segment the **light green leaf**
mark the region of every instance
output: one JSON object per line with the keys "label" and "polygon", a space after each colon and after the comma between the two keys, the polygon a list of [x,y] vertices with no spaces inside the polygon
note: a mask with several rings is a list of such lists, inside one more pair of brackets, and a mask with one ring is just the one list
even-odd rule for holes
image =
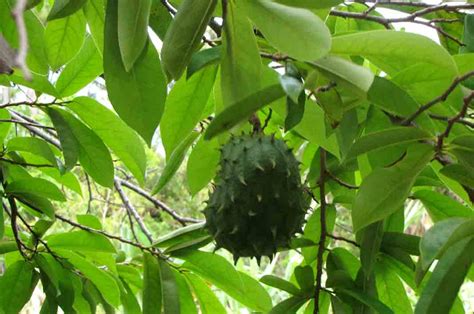
{"label": "light green leaf", "polygon": [[459,218],[451,218],[437,223],[425,233],[420,242],[421,264],[422,270],[426,271],[434,260],[443,256],[448,249],[458,242],[474,236],[474,218],[469,219]]}
{"label": "light green leaf", "polygon": [[[304,228],[303,238],[310,240],[314,243],[319,243],[321,233],[320,214],[321,210],[316,209],[313,213],[308,219],[306,224]],[[326,218],[327,229],[330,233],[333,230],[336,218],[336,212],[335,207],[331,206],[326,209],[327,220]],[[310,264],[317,259],[317,250],[313,247],[302,247],[302,253],[307,264]]]}
{"label": "light green leaf", "polygon": [[87,36],[85,40],[84,44],[79,52],[64,69],[61,73],[56,83],[56,89],[59,95],[63,97],[71,96],[72,95],[79,91],[103,73],[102,64],[102,57],[95,44],[91,36]]}
{"label": "light green leaf", "polygon": [[153,45],[149,40],[146,45],[145,50],[135,63],[128,73],[123,65],[118,42],[117,1],[108,1],[106,14],[105,33],[104,64],[104,71],[107,89],[109,98],[115,110],[122,119],[142,136],[148,144],[150,144],[156,128],[160,121],[163,111],[167,92],[166,87],[166,80],[162,71],[158,53]]}
{"label": "light green leaf", "polygon": [[144,314],[150,314],[158,312],[161,312],[162,304],[162,284],[160,272],[160,266],[157,258],[148,253],[144,253],[143,288],[143,302],[142,300]]}
{"label": "light green leaf", "polygon": [[162,286],[163,298],[163,314],[180,314],[180,290],[177,283],[175,275],[173,271],[166,261],[160,259],[159,262],[160,266]]}
{"label": "light green leaf", "polygon": [[222,52],[222,45],[218,45],[220,46],[213,47],[209,49],[202,50],[193,54],[193,55],[187,69],[187,78],[189,79],[191,76],[207,66],[218,63],[220,61]]}
{"label": "light green leaf", "polygon": [[73,231],[65,233],[59,233],[53,234],[44,239],[48,242],[48,246],[52,249],[58,249],[71,250],[81,252],[102,252],[117,253],[113,245],[108,238],[102,235],[85,231],[80,230],[78,231]]}
{"label": "light green leaf", "polygon": [[310,64],[317,68],[321,73],[329,79],[334,81],[339,85],[348,89],[361,96],[364,96],[369,90],[374,79],[373,73],[367,68],[360,66],[340,57],[334,56],[327,56],[316,61],[312,61]]}
{"label": "light green leaf", "polygon": [[[9,132],[12,126],[12,124],[10,123],[1,123],[0,126],[0,143],[4,144],[3,143]],[[11,117],[7,109],[0,109],[0,119],[5,120],[9,120],[12,118]]]}
{"label": "light green leaf", "polygon": [[16,195],[30,194],[35,196],[47,198],[58,201],[67,201],[60,189],[55,185],[49,181],[44,179],[31,177],[33,178],[16,180],[8,184],[8,185],[5,189],[5,193]]}
{"label": "light green leaf", "polygon": [[227,313],[226,310],[217,297],[207,284],[198,276],[192,273],[184,273],[185,276],[193,290],[199,302],[200,308],[203,314],[223,314]]}
{"label": "light green leaf", "polygon": [[292,283],[284,279],[271,275],[264,275],[260,280],[260,282],[264,283],[266,285],[285,291],[293,295],[297,295],[301,294],[301,291]]}
{"label": "light green leaf", "polygon": [[176,257],[185,260],[183,267],[189,269],[203,278],[209,281],[217,287],[221,289],[230,296],[251,309],[265,312],[270,310],[271,306],[271,300],[268,294],[265,290],[256,280],[241,272],[236,271],[228,261],[219,255],[198,251],[187,251],[176,255]]}
{"label": "light green leaf", "polygon": [[190,192],[194,195],[206,186],[214,177],[216,173],[219,161],[220,154],[218,150],[220,146],[217,138],[207,141],[202,136],[192,150],[187,163],[187,181]]}
{"label": "light green leaf", "polygon": [[434,191],[428,190],[419,190],[414,193],[413,197],[420,200],[423,204],[427,210],[434,222],[436,222],[452,217],[470,217],[474,216],[474,211],[448,196],[439,193]]}
{"label": "light green leaf", "polygon": [[113,185],[114,169],[112,159],[107,148],[99,137],[89,128],[67,111],[57,108],[49,110],[54,110],[63,120],[64,124],[61,125],[69,130],[65,136],[73,135],[79,145],[79,159],[86,172],[99,184],[106,187],[110,187]]}
{"label": "light green leaf", "polygon": [[176,80],[180,78],[189,62],[192,55],[199,45],[206,28],[211,18],[217,3],[217,0],[184,0],[180,6],[178,11],[165,36],[161,53],[164,70],[170,78]]}
{"label": "light green leaf", "polygon": [[45,32],[45,36],[46,50],[49,64],[54,71],[58,70],[62,66],[70,61],[78,52],[81,47],[85,37],[86,27],[86,21],[82,12],[83,11],[79,11],[67,17],[48,22]]}
{"label": "light green leaf", "polygon": [[438,263],[434,271],[422,292],[415,309],[415,314],[430,313],[448,313],[454,302],[460,288],[469,269],[473,262],[474,242],[474,238],[470,237],[458,242],[450,247]]}
{"label": "light green leaf", "polygon": [[105,300],[107,302],[113,306],[117,308],[120,304],[120,291],[114,278],[108,273],[100,269],[96,266],[84,258],[79,255],[67,250],[55,250],[59,255],[65,258],[87,278],[95,285]]}
{"label": "light green leaf", "polygon": [[340,293],[354,298],[364,304],[373,309],[378,313],[383,314],[393,314],[394,312],[388,307],[377,299],[364,293],[360,292],[356,290],[342,289],[338,289],[338,294]]}
{"label": "light green leaf", "polygon": [[80,9],[85,4],[87,0],[55,0],[52,8],[47,18],[48,22],[49,21],[66,17],[74,13]]}
{"label": "light green leaf", "polygon": [[[183,274],[177,270],[173,269],[173,273],[175,277],[176,282],[179,293],[179,311],[175,312],[178,314],[183,313],[198,314],[197,308],[190,290],[190,287],[187,282]],[[167,311],[170,312],[172,311]]]}
{"label": "light green leaf", "polygon": [[313,271],[311,267],[312,266],[307,265],[305,266],[297,266],[294,270],[294,274],[297,281],[302,291],[309,291],[313,289],[315,280]]}
{"label": "light green leaf", "polygon": [[146,165],[146,157],[144,145],[138,135],[110,110],[93,99],[88,97],[81,97],[73,99],[75,100],[67,106],[74,111],[104,142],[124,164],[136,178],[139,183],[144,184]]}
{"label": "light green leaf", "polygon": [[254,112],[266,105],[284,96],[284,92],[279,83],[265,88],[229,106],[214,119],[208,127],[205,135],[205,139],[210,139],[219,134],[231,128],[249,116]]}
{"label": "light green leaf", "polygon": [[152,246],[161,248],[173,246],[180,243],[186,242],[190,240],[196,239],[208,235],[208,232],[204,229],[205,222],[197,223],[186,226],[176,230],[161,237],[160,237]]}
{"label": "light green leaf", "polygon": [[352,207],[352,220],[355,232],[370,224],[386,217],[398,210],[404,203],[405,199],[409,196],[410,190],[417,176],[432,158],[434,154],[432,146],[423,144],[416,144],[409,148],[407,154],[403,160],[390,168],[378,168],[368,175],[363,181],[358,191]]}
{"label": "light green leaf", "polygon": [[319,59],[327,54],[331,46],[331,36],[329,31],[322,20],[316,15],[308,10],[287,6],[267,0],[244,0],[239,2],[249,18],[253,21],[264,36],[272,45],[282,52],[296,59],[304,61],[311,61]]}
{"label": "light green leaf", "polygon": [[307,299],[301,296],[293,296],[276,305],[269,313],[270,314],[276,314],[297,313],[298,309],[306,302],[307,302]]}
{"label": "light green leaf", "polygon": [[101,56],[103,55],[104,45],[104,34],[105,12],[105,5],[104,0],[88,0],[84,6],[83,9],[91,35],[99,51]]}
{"label": "light green leaf", "polygon": [[290,6],[315,9],[321,9],[333,7],[343,2],[343,0],[321,0],[317,1],[311,0],[276,0],[275,2]]}
{"label": "light green leaf", "polygon": [[152,0],[122,0],[118,2],[118,40],[121,54],[124,65],[127,72],[131,70],[134,64],[142,52],[147,42],[148,36],[148,24]]}
{"label": "light green leaf", "polygon": [[247,17],[240,9],[236,7],[235,1],[227,2],[226,13],[226,17],[224,22],[222,40],[221,78],[222,101],[225,107],[229,106],[255,93],[261,88],[260,83],[262,63],[260,57],[258,48],[252,27]]}
{"label": "light green leaf", "polygon": [[171,155],[158,181],[152,190],[152,194],[156,194],[168,183],[179,168],[185,157],[190,147],[194,142],[200,134],[194,131],[188,135],[176,148]]}
{"label": "light green leaf", "polygon": [[0,312],[7,314],[14,313],[20,313],[21,310],[31,297],[39,278],[38,274],[35,272],[32,264],[22,260],[16,262],[8,267],[2,277],[0,277],[0,296]]}
{"label": "light green leaf", "polygon": [[[19,250],[15,241],[4,240],[0,240],[0,255],[12,252]],[[1,279],[0,281],[1,283]],[[2,224],[3,226],[3,223]]]}
{"label": "light green leaf", "polygon": [[408,234],[401,233],[397,232],[384,232],[382,243],[382,248],[391,248],[400,249],[412,255],[419,255],[420,253],[419,249],[420,237]]}
{"label": "light green leaf", "polygon": [[102,224],[97,216],[89,214],[85,214],[81,215],[76,215],[77,222],[85,226],[98,230],[103,230],[103,228]]}
{"label": "light green leaf", "polygon": [[57,167],[57,162],[53,151],[47,142],[39,138],[31,137],[15,137],[8,141],[6,146],[9,151],[17,151],[30,153],[41,157],[53,166]]}
{"label": "light green leaf", "polygon": [[380,248],[382,242],[383,234],[383,221],[377,221],[359,230],[357,235],[360,239],[360,259],[362,268],[365,274],[372,274],[373,270]]}
{"label": "light green leaf", "polygon": [[362,154],[397,145],[417,141],[429,139],[431,135],[425,131],[412,127],[396,127],[392,128],[386,129],[377,132],[373,132],[361,137],[352,145],[347,154],[346,159],[354,158]]}
{"label": "light green leaf", "polygon": [[192,131],[200,119],[214,84],[216,73],[216,67],[209,67],[197,73],[189,79],[181,78],[173,87],[167,99],[162,119],[160,125],[161,137],[166,153],[168,161],[171,154],[175,149]]}
{"label": "light green leaf", "polygon": [[163,40],[170,25],[173,19],[168,9],[164,6],[162,2],[157,0],[153,0],[152,5],[150,10],[149,25],[153,31],[157,34],[160,39]]}
{"label": "light green leaf", "polygon": [[379,299],[396,313],[405,314],[413,313],[412,307],[404,286],[399,277],[397,276],[399,275],[384,263],[377,263],[375,268],[376,284]]}

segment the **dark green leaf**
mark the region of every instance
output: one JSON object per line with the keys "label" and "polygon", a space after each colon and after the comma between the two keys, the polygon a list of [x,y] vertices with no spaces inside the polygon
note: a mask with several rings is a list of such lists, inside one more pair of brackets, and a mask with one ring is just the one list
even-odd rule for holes
{"label": "dark green leaf", "polygon": [[462,39],[463,44],[465,45],[459,48],[460,52],[461,53],[465,53],[474,52],[474,14],[466,14],[464,20],[464,29]]}
{"label": "dark green leaf", "polygon": [[208,235],[208,234],[204,227],[206,223],[198,223],[187,226],[176,230],[170,233],[159,238],[152,246],[159,247],[168,247],[204,236]]}
{"label": "dark green leaf", "polygon": [[222,45],[214,47],[208,49],[202,50],[193,54],[187,70],[187,79],[189,79],[192,75],[196,73],[205,67],[218,63],[220,61],[222,52]]}
{"label": "dark green leaf", "polygon": [[[287,292],[293,295],[297,295],[301,294],[301,291],[292,283],[284,279],[271,275],[264,275],[259,281],[267,285]],[[311,281],[311,285],[312,287],[312,283]]]}
{"label": "dark green leaf", "polygon": [[293,296],[276,305],[269,313],[270,314],[296,314],[298,310],[307,300],[306,298],[299,296]]}
{"label": "dark green leaf", "polygon": [[394,312],[388,307],[377,299],[373,297],[355,290],[343,289],[339,289],[337,293],[337,294],[341,294],[349,296],[354,298],[364,304],[375,310],[377,313],[384,314],[393,314]]}
{"label": "dark green leaf", "polygon": [[383,263],[377,263],[375,269],[376,281],[376,285],[379,299],[396,313],[405,313],[409,314],[413,312],[411,304],[402,282],[399,278],[397,273]]}
{"label": "dark green leaf", "polygon": [[295,277],[302,291],[310,291],[313,289],[315,280],[313,270],[311,266],[307,265],[308,266],[297,266],[294,271]]}
{"label": "dark green leaf", "polygon": [[428,190],[420,190],[413,194],[414,198],[419,199],[423,204],[427,210],[434,222],[440,221],[452,217],[471,217],[474,215],[474,211],[448,196],[439,193],[434,191]]}
{"label": "dark green leaf", "polygon": [[143,307],[143,314],[150,314],[158,312],[161,312],[162,304],[162,284],[160,272],[160,266],[157,257],[153,256],[148,253],[144,253],[143,288],[143,299],[142,303]]}
{"label": "dark green leaf", "polygon": [[152,5],[150,10],[149,25],[152,29],[158,36],[162,40],[164,40],[167,31],[173,19],[170,13],[160,0],[152,0]]}
{"label": "dark green leaf", "polygon": [[297,102],[295,102],[289,97],[287,97],[287,115],[285,119],[285,130],[289,130],[291,129],[300,123],[303,118],[305,109],[305,105],[306,97],[305,93],[301,93],[299,97]]}
{"label": "dark green leaf", "polygon": [[49,14],[47,19],[49,21],[66,17],[74,13],[80,9],[85,4],[87,0],[56,0]]}
{"label": "dark green leaf", "polygon": [[19,250],[15,241],[4,240],[0,240],[0,255],[12,252]]}
{"label": "dark green leaf", "polygon": [[365,227],[359,231],[360,235],[360,259],[362,267],[366,276],[371,276],[379,251],[382,242],[383,232],[383,221],[379,221],[369,225]]}
{"label": "dark green leaf", "polygon": [[176,313],[178,314],[181,313],[198,314],[195,302],[194,301],[192,293],[191,295],[190,287],[187,282],[186,279],[182,273],[178,271],[173,269],[173,273],[175,277],[176,282],[179,293],[179,305],[180,305],[179,309]]}
{"label": "dark green leaf", "polygon": [[474,189],[474,175],[472,169],[460,164],[451,164],[442,168],[440,171],[441,174],[446,176],[447,177],[457,181],[461,184],[469,187],[473,189]]}
{"label": "dark green leaf", "polygon": [[162,287],[163,297],[163,314],[180,314],[180,293],[174,272],[168,264],[167,262],[160,259],[159,261],[160,267]]}
{"label": "dark green leaf", "polygon": [[186,172],[187,176],[187,181],[190,192],[194,195],[206,186],[214,177],[216,173],[219,161],[220,154],[218,148],[219,150],[220,145],[217,138],[208,141],[201,137],[195,146],[194,146],[188,159]]}
{"label": "dark green leaf", "polygon": [[397,248],[403,250],[411,255],[415,255],[417,256],[421,253],[419,251],[420,237],[408,234],[401,233],[395,232],[385,232],[383,235],[382,244],[382,248]]}

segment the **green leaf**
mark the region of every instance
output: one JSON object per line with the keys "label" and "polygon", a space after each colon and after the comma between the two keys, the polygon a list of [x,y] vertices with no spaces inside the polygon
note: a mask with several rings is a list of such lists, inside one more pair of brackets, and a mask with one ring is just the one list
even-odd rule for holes
{"label": "green leaf", "polygon": [[[3,143],[9,132],[11,128],[12,124],[10,123],[1,123],[0,126],[0,143]],[[9,120],[12,118],[11,117],[7,109],[0,109],[0,119],[5,120]]]}
{"label": "green leaf", "polygon": [[223,314],[227,313],[226,310],[212,290],[208,287],[207,283],[203,281],[200,277],[192,273],[184,273],[185,276],[193,290],[199,302],[200,308],[203,314]]}
{"label": "green leaf", "polygon": [[216,73],[216,67],[209,67],[197,73],[189,79],[181,78],[173,87],[167,99],[164,113],[160,125],[161,137],[166,153],[168,161],[171,154],[175,149],[192,131],[200,120],[205,107],[214,84]]}
{"label": "green leaf", "polygon": [[185,260],[183,267],[188,269],[199,275],[221,289],[231,297],[253,310],[266,312],[270,310],[271,306],[271,300],[268,294],[265,290],[256,280],[241,272],[236,271],[226,259],[218,255],[210,253],[198,251],[183,251],[175,257]]}
{"label": "green leaf", "polygon": [[160,259],[159,262],[160,266],[162,286],[163,298],[163,313],[168,314],[180,314],[180,290],[179,290],[175,275],[173,271],[166,261]]}
{"label": "green leaf", "polygon": [[157,0],[153,0],[152,5],[150,10],[149,25],[152,29],[158,36],[162,40],[164,39],[167,31],[173,19],[168,9],[164,6],[162,2]]}
{"label": "green leaf", "polygon": [[376,284],[379,300],[385,304],[390,308],[396,313],[413,313],[412,307],[404,286],[400,279],[399,280],[398,274],[389,267],[383,263],[377,263],[375,268]]}
{"label": "green leaf", "polygon": [[474,236],[474,218],[469,219],[459,218],[451,218],[437,223],[425,233],[420,242],[420,246],[421,266],[422,270],[426,271],[434,260],[444,255],[446,251],[456,243],[463,240]]}
{"label": "green leaf", "polygon": [[[320,214],[321,211],[317,208],[309,218],[304,228],[304,232],[303,237],[310,240],[314,243],[319,243],[321,233]],[[326,223],[328,232],[331,232],[333,230],[336,218],[336,211],[333,206],[329,206],[326,210]],[[303,247],[302,252],[303,256],[307,264],[310,264],[317,259],[317,250],[313,247]]]}
{"label": "green leaf", "polygon": [[280,98],[284,95],[284,92],[279,84],[275,85],[272,85],[261,90],[229,106],[214,119],[208,127],[205,135],[205,139],[210,139],[219,134],[231,128],[252,114],[252,113],[266,105]]}
{"label": "green leaf", "polygon": [[32,264],[25,261],[18,261],[6,268],[6,271],[0,279],[0,298],[0,312],[7,314],[12,313],[19,313],[23,307],[29,300],[38,281],[39,277],[35,271]]}
{"label": "green leaf", "polygon": [[289,75],[286,75],[286,74],[279,77],[280,82],[283,89],[287,95],[289,97],[290,97],[293,102],[297,103],[302,92],[303,92],[304,88],[304,87],[303,83],[299,80]]}
{"label": "green leaf", "polygon": [[158,54],[153,44],[149,41],[146,45],[145,50],[137,60],[132,68],[127,72],[123,64],[118,41],[117,1],[108,1],[106,14],[105,33],[104,62],[104,72],[108,94],[110,100],[115,110],[122,119],[142,136],[148,144],[150,144],[156,128],[160,121],[163,111],[167,92],[166,87],[166,80],[162,72]]}
{"label": "green leaf", "polygon": [[81,10],[64,18],[48,22],[45,31],[45,38],[46,50],[49,63],[54,72],[56,71],[62,66],[67,63],[77,54],[81,47],[85,37],[86,29],[86,21]]}
{"label": "green leaf", "polygon": [[102,64],[102,57],[91,36],[87,36],[85,40],[84,44],[79,52],[67,65],[61,73],[56,83],[56,89],[59,95],[63,97],[71,96],[86,86],[100,75],[103,73]]}
{"label": "green leaf", "polygon": [[56,0],[47,18],[48,22],[49,21],[66,17],[74,13],[80,9],[85,4],[87,0]]}
{"label": "green leaf", "polygon": [[93,99],[88,97],[81,97],[73,99],[75,100],[67,106],[74,111],[104,142],[124,164],[134,176],[140,184],[144,183],[146,167],[146,157],[144,145],[136,133],[111,111]]}
{"label": "green leaf", "polygon": [[308,0],[276,0],[275,2],[290,6],[315,9],[321,9],[333,7],[343,2],[343,0],[322,0],[318,1]]}
{"label": "green leaf", "polygon": [[5,228],[5,223],[3,209],[4,208],[0,209],[0,242],[1,240],[2,239],[3,239]]}
{"label": "green leaf", "polygon": [[69,137],[71,133],[79,145],[79,159],[86,172],[99,184],[106,187],[110,187],[113,185],[114,173],[114,168],[111,156],[107,148],[99,137],[89,128],[67,111],[56,108],[49,110],[54,110],[63,120],[64,124],[62,124],[63,127],[69,129],[68,133],[64,135]]}
{"label": "green leaf", "polygon": [[155,247],[163,248],[172,246],[208,235],[208,233],[204,227],[206,222],[201,222],[203,223],[198,223],[189,225],[176,230],[170,233],[159,238],[153,245]]}
{"label": "green leaf", "polygon": [[342,289],[338,289],[338,290],[337,294],[341,294],[346,295],[352,297],[357,300],[364,304],[373,309],[378,313],[383,314],[393,314],[394,312],[388,307],[377,299],[364,293],[360,292],[356,290]]}
{"label": "green leaf", "polygon": [[431,190],[418,190],[412,196],[421,201],[427,210],[434,222],[436,222],[452,217],[470,217],[474,216],[474,211],[471,209],[461,204],[450,197]]}
{"label": "green leaf", "polygon": [[53,166],[57,166],[56,158],[53,151],[47,142],[39,138],[31,137],[15,137],[8,141],[6,146],[7,150],[12,151],[17,151],[30,153],[41,157]]}
{"label": "green leaf", "polygon": [[459,164],[449,164],[441,169],[440,172],[443,175],[457,181],[461,184],[469,187],[473,189],[474,189],[474,175],[471,169],[463,165]]}
{"label": "green leaf", "polygon": [[360,259],[363,271],[368,279],[372,274],[373,270],[380,248],[382,240],[383,234],[383,221],[379,221],[369,225],[358,231],[358,235],[360,238]]}
{"label": "green leaf", "polygon": [[340,57],[334,56],[328,56],[311,62],[310,64],[315,67],[325,76],[329,79],[334,81],[342,87],[346,88],[360,96],[364,96],[369,90],[374,79],[373,73],[367,68],[360,66]]}
{"label": "green leaf", "polygon": [[78,231],[73,231],[65,233],[56,233],[49,236],[45,239],[50,247],[54,250],[54,249],[58,249],[71,250],[81,252],[102,252],[117,253],[113,245],[108,238],[102,235],[85,231],[80,230]]}
{"label": "green leaf", "polygon": [[29,193],[25,193],[21,194],[15,195],[18,199],[22,203],[29,207],[46,215],[52,220],[55,218],[55,209],[51,202],[46,198],[42,197]]}
{"label": "green leaf", "polygon": [[226,107],[233,104],[255,93],[261,88],[260,84],[262,64],[258,48],[252,26],[243,11],[236,7],[235,1],[227,2],[226,11],[226,15],[223,27],[223,32],[222,36],[223,46],[221,65],[221,85],[223,105]]}
{"label": "green leaf", "polygon": [[102,224],[97,216],[89,214],[85,214],[81,215],[76,215],[77,222],[85,226],[98,230],[103,230],[103,228]]}
{"label": "green leaf", "polygon": [[104,0],[88,0],[84,6],[83,9],[90,31],[92,37],[99,51],[101,56],[103,55],[104,45],[104,34],[105,12],[105,5]]}
{"label": "green leaf", "polygon": [[179,310],[175,313],[179,314],[181,313],[198,314],[195,302],[194,301],[192,293],[191,295],[190,287],[187,282],[183,274],[177,270],[173,269],[173,273],[175,277],[176,282],[179,293]]}
{"label": "green leaf", "polygon": [[152,190],[152,194],[156,194],[168,183],[179,168],[185,157],[187,152],[191,146],[200,134],[194,131],[188,135],[176,148],[171,155],[158,181]]}
{"label": "green leaf", "polygon": [[297,281],[302,291],[310,291],[314,288],[314,284],[315,280],[313,270],[311,266],[307,265],[305,266],[297,266],[294,271],[294,274]]}
{"label": "green leaf", "polygon": [[222,45],[217,46],[212,48],[199,51],[193,54],[190,62],[187,69],[187,80],[194,74],[206,67],[217,63],[220,61],[222,52]]}
{"label": "green leaf", "polygon": [[387,129],[370,133],[357,139],[353,145],[352,145],[347,154],[346,159],[354,158],[362,154],[401,144],[430,139],[431,135],[425,131],[412,127],[396,127]]}
{"label": "green leaf", "polygon": [[405,199],[409,196],[410,190],[417,176],[432,158],[434,154],[432,146],[423,144],[416,144],[409,148],[407,154],[403,160],[390,168],[379,168],[375,170],[364,179],[358,191],[352,207],[352,220],[355,232],[370,224],[389,216],[401,207],[404,203]]}
{"label": "green leaf", "polygon": [[202,136],[192,150],[187,163],[187,181],[189,189],[192,195],[196,194],[208,184],[214,177],[216,173],[220,157],[219,148],[220,146],[217,138],[207,141]]}
{"label": "green leaf", "polygon": [[57,253],[61,256],[65,258],[96,286],[105,300],[107,302],[113,306],[117,308],[120,304],[120,291],[114,278],[110,275],[79,255],[67,250],[57,250]]}
{"label": "green leaf", "polygon": [[470,237],[458,242],[450,247],[438,263],[434,271],[422,292],[415,309],[415,314],[430,313],[448,313],[450,310],[467,273],[473,262],[474,242],[474,238]]}
{"label": "green leaf", "polygon": [[293,313],[297,313],[298,309],[308,300],[306,298],[299,296],[293,296],[276,305],[269,313],[272,314],[280,314]]}
{"label": "green leaf", "polygon": [[264,283],[266,285],[285,291],[293,295],[297,295],[301,294],[301,291],[292,283],[284,279],[271,275],[264,275],[260,280],[260,282]]}
{"label": "green leaf", "polygon": [[316,15],[308,10],[283,5],[267,0],[245,0],[239,2],[249,18],[253,21],[264,36],[272,45],[282,52],[296,59],[304,61],[311,61],[319,59],[327,54],[331,46],[331,36],[329,31],[322,20]]}
{"label": "green leaf", "polygon": [[180,6],[178,11],[165,36],[161,52],[163,65],[165,71],[169,77],[176,80],[180,78],[189,62],[192,55],[199,45],[216,6],[217,0],[184,0]]}
{"label": "green leaf", "polygon": [[120,282],[121,285],[123,285],[123,289],[121,292],[121,299],[122,305],[124,309],[124,312],[128,314],[138,314],[143,313],[138,302],[138,301],[135,296],[134,293],[128,285],[128,284],[124,282]]}
{"label": "green leaf", "polygon": [[459,48],[459,52],[462,53],[474,52],[474,30],[473,32],[474,26],[474,14],[466,14],[464,20],[464,29],[462,38],[462,42],[465,44]]}
{"label": "green leaf", "polygon": [[410,255],[414,255],[418,256],[420,253],[419,247],[420,241],[420,237],[408,234],[401,233],[395,232],[384,232],[382,242],[382,248],[393,248],[400,249],[410,254]]}
{"label": "green leaf", "polygon": [[58,201],[67,201],[60,189],[55,185],[49,181],[44,179],[31,177],[33,178],[16,180],[8,184],[8,185],[5,189],[5,193],[16,195],[30,194],[35,196],[47,198]]}
{"label": "green leaf", "polygon": [[128,73],[132,69],[134,64],[141,54],[148,40],[148,23],[152,0],[122,0],[118,2],[118,39],[120,51],[125,69]]}
{"label": "green leaf", "polygon": [[149,314],[159,312],[161,312],[162,304],[162,284],[160,272],[160,266],[157,258],[153,256],[149,253],[144,253],[143,288],[143,297],[142,301],[143,307],[143,314]]}
{"label": "green leaf", "polygon": [[304,116],[305,109],[306,95],[302,92],[298,98],[298,102],[294,102],[289,96],[286,100],[287,104],[287,113],[284,124],[285,126],[285,130],[290,130],[299,124],[302,120]]}
{"label": "green leaf", "polygon": [[[15,241],[4,240],[0,240],[0,255],[12,252],[19,250]],[[1,279],[0,281],[1,283]],[[2,224],[3,226],[3,223]]]}

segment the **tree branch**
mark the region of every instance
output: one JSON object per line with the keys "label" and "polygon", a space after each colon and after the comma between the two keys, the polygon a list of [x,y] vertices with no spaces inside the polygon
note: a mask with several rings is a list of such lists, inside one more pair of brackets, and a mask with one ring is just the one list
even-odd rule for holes
{"label": "tree branch", "polygon": [[23,14],[26,8],[27,0],[17,0],[14,8],[12,12],[12,15],[15,21],[17,27],[19,47],[15,60],[15,65],[21,69],[26,80],[31,80],[32,76],[30,71],[27,65],[26,60],[28,49],[28,38]]}

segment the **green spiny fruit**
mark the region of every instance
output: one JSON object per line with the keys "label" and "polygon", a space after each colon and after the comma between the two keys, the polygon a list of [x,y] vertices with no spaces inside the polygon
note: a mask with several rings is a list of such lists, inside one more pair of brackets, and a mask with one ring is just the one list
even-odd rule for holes
{"label": "green spiny fruit", "polygon": [[282,140],[276,139],[272,136],[256,135],[244,135],[239,137],[233,137],[221,150],[220,169],[215,179],[215,188],[211,195],[204,213],[206,217],[206,227],[215,239],[217,248],[223,247],[233,253],[235,262],[241,257],[256,257],[259,262],[262,255],[272,258],[278,247],[288,247],[290,240],[296,232],[300,232],[308,204],[308,199],[302,186],[299,171],[298,162],[291,151]]}

